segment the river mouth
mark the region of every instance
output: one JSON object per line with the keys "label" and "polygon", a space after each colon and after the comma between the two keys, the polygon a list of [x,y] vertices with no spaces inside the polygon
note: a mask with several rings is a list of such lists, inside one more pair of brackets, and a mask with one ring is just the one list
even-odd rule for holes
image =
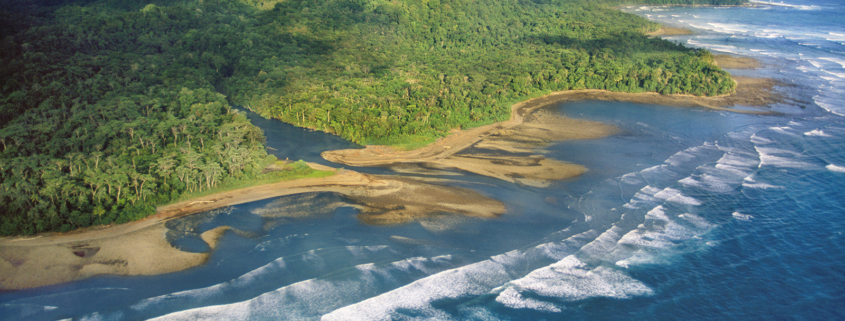
{"label": "river mouth", "polygon": [[[782,6],[730,8],[642,7],[643,15],[705,27],[694,39],[700,44],[762,58],[765,71],[747,70],[748,75],[779,75],[782,81],[802,84],[787,90],[789,98],[804,98],[810,104],[785,102],[777,107],[746,107],[747,111],[778,111],[775,115],[742,114],[699,108],[676,108],[654,102],[574,101],[547,109],[551,113],[612,125],[618,132],[604,138],[561,141],[541,147],[529,139],[473,145],[464,152],[477,155],[535,155],[588,168],[582,175],[539,188],[451,168],[400,163],[382,167],[356,167],[356,171],[396,177],[395,172],[432,185],[467,188],[505,205],[505,213],[493,218],[447,213],[436,213],[392,225],[366,224],[359,217],[366,206],[338,192],[306,192],[235,205],[194,230],[203,231],[226,225],[250,233],[225,232],[205,264],[175,273],[129,277],[102,276],[38,289],[0,292],[0,315],[18,319],[233,319],[412,319],[417,318],[466,320],[613,319],[780,319],[787,314],[806,319],[840,319],[843,282],[845,211],[841,190],[845,190],[845,123],[842,116],[841,54],[817,48],[842,48],[835,40],[842,31],[842,5],[832,1],[787,0],[808,10]],[[89,242],[61,252],[78,260],[95,259],[105,254],[105,247]],[[0,272],[22,263],[21,257],[6,255],[0,261]],[[269,206],[280,214],[265,218],[252,212]],[[374,212],[372,216],[402,209],[391,204]],[[814,25],[828,19],[825,29]]]}
{"label": "river mouth", "polygon": [[[609,100],[629,99],[631,94],[587,90],[557,93],[514,105],[511,120],[455,133],[419,150],[403,151],[382,147],[325,151],[318,154],[327,160],[356,166],[393,168],[402,173],[412,173],[418,177],[366,174],[341,169],[332,177],[248,188],[194,200],[184,206],[175,204],[162,207],[159,220],[274,197],[319,192],[332,192],[344,196],[345,201],[312,212],[330,212],[342,207],[356,209],[358,221],[365,225],[386,226],[413,224],[432,228],[430,232],[445,233],[460,228],[462,224],[453,224],[455,215],[483,220],[497,220],[512,209],[494,197],[497,193],[478,193],[480,186],[470,183],[471,189],[458,186],[475,179],[437,178],[445,173],[470,173],[494,179],[522,188],[547,188],[558,182],[572,179],[588,173],[588,167],[546,156],[549,146],[565,141],[602,139],[617,133],[617,127],[596,121],[569,118],[548,108],[557,104],[566,104],[597,97]],[[264,230],[256,234],[234,225],[219,225],[202,233],[178,229],[178,221],[171,221],[166,229],[166,241],[156,246],[169,248],[158,252],[176,251],[184,257],[160,268],[146,269],[130,268],[148,259],[161,256],[141,254],[130,256],[115,254],[101,262],[123,262],[120,268],[104,268],[100,261],[84,263],[68,263],[71,270],[78,265],[80,273],[68,273],[38,282],[26,281],[28,287],[60,283],[102,274],[134,275],[172,272],[203,264],[225,232],[230,230],[243,237],[252,238],[278,226],[279,221],[265,222]],[[645,94],[632,97],[709,105],[714,99],[671,96],[658,98]],[[313,139],[330,142],[321,148],[340,146],[335,136],[303,130]],[[743,99],[779,99],[765,92],[757,95],[744,94],[726,101],[732,102]],[[138,229],[155,224],[156,217],[134,225]],[[104,245],[97,249],[119,251],[120,246]],[[557,203],[556,198],[543,197],[543,201],[548,205]],[[772,82],[758,81],[750,83],[769,88]],[[104,232],[109,238],[120,238],[112,232]],[[320,149],[312,149],[306,155],[314,156]],[[292,206],[280,206],[286,212]],[[83,269],[86,264],[94,267]]]}

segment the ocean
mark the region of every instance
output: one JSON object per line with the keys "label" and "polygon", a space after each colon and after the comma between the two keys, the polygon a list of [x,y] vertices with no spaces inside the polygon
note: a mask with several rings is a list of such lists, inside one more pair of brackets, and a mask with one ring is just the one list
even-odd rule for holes
{"label": "ocean", "polygon": [[[561,142],[547,148],[546,157],[588,166],[587,174],[542,188],[520,186],[480,176],[438,172],[448,185],[468,188],[503,202],[508,211],[495,220],[442,213],[401,225],[377,226],[362,224],[353,201],[334,193],[300,194],[235,206],[170,221],[169,241],[187,251],[208,251],[197,234],[225,224],[242,232],[227,232],[206,265],[167,275],[127,277],[105,276],[36,289],[0,293],[0,320],[130,320],[155,318],[161,320],[560,320],[845,319],[845,88],[845,5],[835,1],[785,0],[781,2],[755,2],[755,7],[628,7],[623,10],[666,24],[695,30],[695,34],[667,38],[716,53],[753,57],[763,64],[756,70],[728,70],[735,75],[780,79],[779,91],[791,99],[769,108],[779,115],[752,115],[710,110],[612,102],[583,101],[549,108],[567,116],[600,121],[618,126],[620,133],[603,139]],[[317,160],[320,150],[355,147],[345,141],[251,116],[267,133],[268,145],[282,158]],[[369,168],[368,173],[392,174],[387,168]],[[257,213],[283,213],[270,219]]]}

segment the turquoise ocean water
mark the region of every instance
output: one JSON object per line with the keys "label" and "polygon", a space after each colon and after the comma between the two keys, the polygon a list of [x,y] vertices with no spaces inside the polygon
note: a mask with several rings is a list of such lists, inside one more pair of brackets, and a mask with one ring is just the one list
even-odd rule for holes
{"label": "turquoise ocean water", "polygon": [[[523,187],[475,175],[451,176],[448,185],[467,187],[506,203],[507,213],[497,219],[483,220],[444,213],[422,221],[398,226],[369,226],[358,222],[352,201],[333,193],[302,194],[251,203],[188,217],[169,223],[173,245],[192,251],[207,250],[196,234],[224,224],[250,233],[226,233],[207,265],[168,275],[136,277],[105,276],[56,286],[0,294],[0,320],[129,320],[159,318],[163,320],[559,320],[845,319],[845,83],[845,5],[834,1],[786,0],[734,8],[634,7],[623,9],[659,22],[696,30],[697,34],[668,38],[710,51],[753,57],[765,64],[760,70],[730,70],[735,75],[776,78],[788,85],[778,89],[795,101],[771,107],[781,116],[746,115],[698,109],[588,101],[552,107],[566,115],[611,123],[621,129],[617,135],[598,140],[562,142],[548,148],[548,157],[587,165],[588,174],[544,188]],[[320,150],[355,147],[326,135],[303,131],[277,122],[254,119],[267,132],[268,144],[283,158],[316,160]],[[257,215],[263,211],[300,214],[268,218]],[[391,174],[387,169],[362,169],[365,173]]]}

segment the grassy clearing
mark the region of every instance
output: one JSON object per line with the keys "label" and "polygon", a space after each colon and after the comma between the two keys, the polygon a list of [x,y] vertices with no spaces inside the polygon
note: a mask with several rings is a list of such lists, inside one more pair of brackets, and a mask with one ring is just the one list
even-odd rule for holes
{"label": "grassy clearing", "polygon": [[217,187],[207,190],[190,193],[186,193],[171,203],[171,204],[211,195],[218,193],[230,191],[262,185],[307,178],[320,178],[335,175],[336,171],[323,171],[312,169],[302,160],[296,162],[287,164],[283,161],[277,161],[271,165],[277,170],[267,173],[261,174],[254,178],[233,179],[223,183]]}

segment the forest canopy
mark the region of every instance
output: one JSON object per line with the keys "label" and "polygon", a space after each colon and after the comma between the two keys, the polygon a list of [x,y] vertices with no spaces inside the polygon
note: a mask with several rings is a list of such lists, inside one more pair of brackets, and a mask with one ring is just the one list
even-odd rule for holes
{"label": "forest canopy", "polygon": [[[0,0],[0,60],[0,186],[0,235],[70,230],[91,225],[136,220],[154,212],[154,207],[193,192],[256,177],[274,158],[265,152],[263,133],[232,107],[236,104],[295,125],[326,131],[358,143],[397,143],[432,140],[455,128],[467,128],[507,119],[511,103],[552,91],[592,88],[614,91],[722,95],[736,88],[729,75],[714,65],[710,53],[643,35],[660,27],[644,19],[609,8],[622,2],[575,0],[319,0],[157,0],[146,2],[107,0]],[[703,3],[697,0],[669,0],[673,3]]]}

